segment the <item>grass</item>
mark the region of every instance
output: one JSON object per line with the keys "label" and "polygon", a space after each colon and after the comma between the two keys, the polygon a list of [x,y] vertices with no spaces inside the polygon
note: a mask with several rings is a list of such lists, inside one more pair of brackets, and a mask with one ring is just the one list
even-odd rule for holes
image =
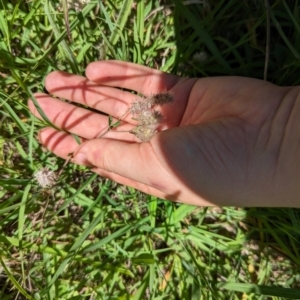
{"label": "grass", "polygon": [[35,119],[28,112],[26,102],[32,93],[43,89],[43,79],[50,71],[59,69],[84,75],[85,66],[90,62],[101,59],[117,59],[134,62],[185,76],[242,75],[269,80],[280,85],[298,85],[300,80],[299,53],[300,35],[298,1],[270,1],[270,8],[267,14],[264,1],[213,0],[205,1],[137,1],[92,1],[80,7],[79,2],[49,1],[0,0],[0,7],[0,255],[0,299],[156,299],[300,299],[300,211],[295,209],[265,209],[261,208],[243,209],[230,207],[218,208],[201,208],[176,204],[149,196],[99,177],[82,167],[69,164],[64,168],[54,188],[50,190],[39,188],[33,174],[44,166],[58,173],[64,165],[63,161],[44,151],[36,139],[37,130],[46,124]]}

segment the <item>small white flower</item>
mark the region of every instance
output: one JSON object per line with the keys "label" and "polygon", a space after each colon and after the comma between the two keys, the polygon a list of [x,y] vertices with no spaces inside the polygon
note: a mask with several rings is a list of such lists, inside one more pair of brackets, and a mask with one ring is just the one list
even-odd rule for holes
{"label": "small white flower", "polygon": [[208,58],[208,54],[206,52],[202,51],[201,52],[197,52],[193,55],[192,59],[195,61],[200,63],[201,61],[202,63],[205,62]]}
{"label": "small white flower", "polygon": [[48,167],[44,167],[34,174],[34,176],[38,183],[42,188],[52,187],[56,182],[56,175],[54,171],[48,169]]}

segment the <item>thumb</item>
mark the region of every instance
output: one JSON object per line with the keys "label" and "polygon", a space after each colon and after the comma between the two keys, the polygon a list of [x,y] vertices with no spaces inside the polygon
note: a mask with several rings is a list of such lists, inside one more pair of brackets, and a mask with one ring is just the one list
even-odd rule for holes
{"label": "thumb", "polygon": [[[163,191],[168,190],[168,182],[171,178],[167,171],[162,166],[159,159],[154,151],[151,142],[141,143],[131,143],[110,139],[95,139],[84,142],[74,153],[73,162],[76,163],[98,168],[107,172],[114,173],[117,177],[121,176],[128,179],[138,182]],[[112,175],[110,179],[114,179]]]}

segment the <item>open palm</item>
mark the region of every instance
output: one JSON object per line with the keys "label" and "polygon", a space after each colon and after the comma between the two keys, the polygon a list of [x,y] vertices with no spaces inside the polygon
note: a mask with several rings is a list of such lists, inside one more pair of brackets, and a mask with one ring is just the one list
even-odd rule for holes
{"label": "open palm", "polygon": [[[74,162],[92,167],[95,172],[123,184],[134,187],[146,193],[167,199],[198,205],[274,206],[295,206],[295,195],[299,196],[300,192],[293,178],[300,175],[299,167],[295,161],[299,160],[299,143],[294,143],[300,124],[294,116],[297,106],[298,88],[278,87],[268,82],[242,77],[221,77],[197,79],[182,78],[138,65],[116,61],[103,61],[90,64],[86,71],[86,78],[61,72],[53,72],[46,77],[46,88],[53,95],[94,108],[89,110],[41,93],[35,95],[47,117],[62,131],[51,128],[42,129],[39,136],[40,140],[50,151],[63,158],[67,158],[70,152],[74,152]],[[157,134],[148,142],[140,143],[136,137],[129,132],[135,124],[130,115],[126,113],[135,97],[130,91],[135,91],[144,95],[149,95],[167,90],[172,93],[175,99],[174,103],[161,107],[164,118],[163,130]],[[108,115],[118,118],[124,116],[122,124],[102,136],[108,125]],[[78,145],[70,133],[74,133],[82,137],[83,144]],[[29,102],[30,110],[39,117],[33,103]]]}

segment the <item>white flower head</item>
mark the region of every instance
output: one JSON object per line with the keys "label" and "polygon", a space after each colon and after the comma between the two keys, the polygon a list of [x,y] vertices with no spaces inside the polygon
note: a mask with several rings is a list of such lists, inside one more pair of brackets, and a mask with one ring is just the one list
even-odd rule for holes
{"label": "white flower head", "polygon": [[49,188],[53,186],[56,182],[57,177],[54,171],[48,169],[48,167],[45,167],[41,169],[34,174],[34,177],[37,181],[39,185],[43,188]]}
{"label": "white flower head", "polygon": [[174,96],[169,92],[165,91],[155,94],[153,94],[148,97],[142,97],[137,99],[133,102],[131,104],[129,111],[132,115],[132,120],[138,121],[138,125],[129,132],[133,134],[139,139],[144,142],[148,141],[158,132],[158,128],[163,121],[164,117],[160,111],[155,108],[174,102]]}

